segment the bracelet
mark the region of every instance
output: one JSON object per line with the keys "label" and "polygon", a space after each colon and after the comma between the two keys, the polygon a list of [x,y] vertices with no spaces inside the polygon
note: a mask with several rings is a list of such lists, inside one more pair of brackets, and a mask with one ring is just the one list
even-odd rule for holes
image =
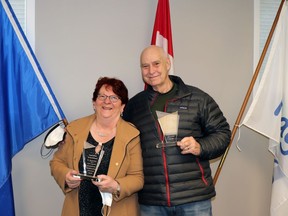
{"label": "bracelet", "polygon": [[115,191],[112,193],[114,197],[115,196],[117,199],[120,195],[120,185],[116,180],[117,184],[117,188],[116,191]]}

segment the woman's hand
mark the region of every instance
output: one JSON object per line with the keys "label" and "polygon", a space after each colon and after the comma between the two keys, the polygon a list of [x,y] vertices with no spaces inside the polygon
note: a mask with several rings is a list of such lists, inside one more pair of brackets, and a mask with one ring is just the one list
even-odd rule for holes
{"label": "woman's hand", "polygon": [[96,185],[99,189],[101,192],[105,192],[114,193],[119,187],[119,185],[117,181],[111,177],[106,175],[97,175],[98,181],[92,181],[94,185]]}
{"label": "woman's hand", "polygon": [[67,184],[69,188],[73,189],[78,187],[80,185],[81,179],[77,177],[74,177],[74,175],[78,173],[77,172],[76,170],[71,170],[66,174],[65,178],[66,184]]}

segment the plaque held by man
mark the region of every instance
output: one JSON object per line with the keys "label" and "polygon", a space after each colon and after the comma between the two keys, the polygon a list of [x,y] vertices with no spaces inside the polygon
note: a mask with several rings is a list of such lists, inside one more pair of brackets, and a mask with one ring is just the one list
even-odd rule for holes
{"label": "plaque held by man", "polygon": [[179,116],[177,111],[172,113],[171,113],[156,111],[157,116],[158,120],[160,126],[164,137],[164,141],[160,143],[156,144],[156,148],[169,147],[173,147],[177,145],[177,141],[179,120]]}

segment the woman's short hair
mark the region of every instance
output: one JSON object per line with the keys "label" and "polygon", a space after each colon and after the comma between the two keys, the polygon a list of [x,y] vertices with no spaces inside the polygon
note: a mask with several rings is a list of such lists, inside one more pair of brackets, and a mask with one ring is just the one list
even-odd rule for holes
{"label": "woman's short hair", "polygon": [[97,82],[96,85],[95,89],[93,93],[93,97],[92,100],[95,101],[96,101],[98,95],[101,87],[104,86],[105,86],[106,90],[107,88],[111,88],[114,93],[119,97],[122,103],[126,105],[128,101],[128,92],[127,88],[124,83],[120,80],[115,78],[104,77],[100,77]]}

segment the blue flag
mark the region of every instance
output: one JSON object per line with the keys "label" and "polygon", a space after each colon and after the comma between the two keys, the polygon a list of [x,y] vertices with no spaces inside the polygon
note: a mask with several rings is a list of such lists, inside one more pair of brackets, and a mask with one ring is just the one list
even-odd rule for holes
{"label": "blue flag", "polygon": [[26,144],[58,122],[65,119],[65,117],[45,77],[39,64],[29,44],[9,3],[7,0],[1,0],[0,9],[0,215],[11,216],[15,216],[12,182],[11,173],[13,156],[19,152]]}

